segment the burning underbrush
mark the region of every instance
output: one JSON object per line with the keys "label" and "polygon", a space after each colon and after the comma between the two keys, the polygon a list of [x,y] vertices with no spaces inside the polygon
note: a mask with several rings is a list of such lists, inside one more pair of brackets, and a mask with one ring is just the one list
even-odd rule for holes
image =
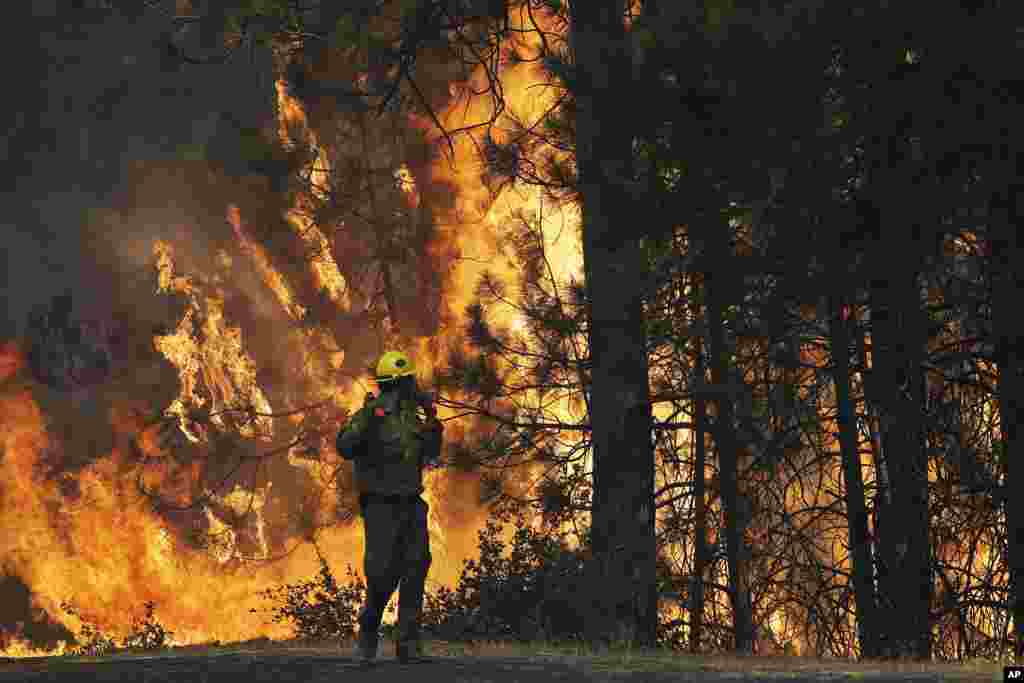
{"label": "burning underbrush", "polygon": [[[443,587],[426,592],[422,624],[424,635],[431,640],[463,644],[515,642],[538,644],[585,644],[589,599],[583,571],[586,548],[574,548],[552,535],[539,532],[520,513],[514,521],[515,529],[510,545],[503,540],[502,519],[492,518],[479,533],[479,560],[466,560],[455,590]],[[365,596],[365,583],[349,564],[344,583],[339,582],[325,557],[318,552],[320,567],[316,577],[263,590],[260,594],[267,606],[250,611],[289,628],[292,642],[325,643],[350,643],[358,633],[357,616]],[[82,619],[83,625],[65,656],[102,656],[123,652],[162,650],[170,646],[172,634],[156,619],[154,602],[146,602],[144,618],[133,620],[131,633],[118,640],[83,618],[71,604],[62,605],[65,611]],[[664,621],[659,624],[659,645],[675,650],[679,642],[676,626]],[[394,639],[396,626],[386,622],[381,629],[383,637]],[[395,614],[394,602],[388,606],[388,614]]]}
{"label": "burning underbrush", "polygon": [[[0,653],[13,656],[266,638],[347,636],[364,591],[357,567],[342,585],[328,569],[357,563],[364,549],[351,472],[333,450],[337,429],[367,395],[367,366],[386,348],[408,349],[426,389],[444,375],[447,355],[468,350],[465,312],[485,271],[511,282],[515,275],[497,228],[501,216],[535,200],[506,196],[501,209],[481,180],[473,144],[458,143],[455,165],[444,162],[422,116],[396,111],[375,123],[367,114],[326,111],[280,81],[274,89],[274,114],[253,115],[254,129],[219,124],[204,161],[133,161],[112,204],[90,213],[82,235],[90,277],[32,316],[23,339],[0,348]],[[578,636],[580,556],[523,524],[507,559],[499,555],[509,531],[487,524],[474,564],[476,537],[497,492],[524,494],[531,466],[514,463],[486,480],[472,442],[507,443],[514,438],[457,409],[466,392],[451,385],[438,406],[445,428],[447,466],[424,474],[434,561],[428,579],[427,616],[432,633],[452,638]],[[523,66],[507,91],[536,104],[526,87],[535,80]],[[351,60],[342,53],[322,65],[351,75]],[[465,109],[442,96],[446,121]],[[515,435],[521,454],[534,447],[536,439]],[[449,93],[448,76],[436,76],[433,91]],[[487,406],[512,423],[509,406]],[[4,585],[16,586],[16,599],[5,600]],[[519,320],[506,310],[505,324]]]}
{"label": "burning underbrush", "polygon": [[[12,656],[241,640],[258,636],[276,639],[288,636],[286,625],[260,619],[250,610],[262,605],[259,593],[290,578],[313,575],[319,565],[311,544],[340,566],[362,555],[362,529],[354,517],[351,478],[332,449],[339,424],[356,400],[325,357],[314,344],[317,331],[298,327],[278,336],[271,354],[252,342],[261,335],[245,334],[226,278],[233,282],[244,261],[237,252],[218,261],[228,272],[186,277],[169,244],[157,241],[137,287],[126,287],[141,303],[129,301],[107,314],[108,328],[85,321],[76,296],[64,295],[34,313],[23,338],[0,343],[0,653]],[[460,491],[467,504],[459,519],[430,520],[436,552],[432,581],[452,584],[477,528],[476,492],[469,474],[459,473]],[[428,473],[426,499],[446,489],[444,473]],[[277,383],[266,367],[288,377]]]}
{"label": "burning underbrush", "polygon": [[119,641],[106,634],[96,625],[85,620],[74,605],[67,603],[62,604],[62,609],[69,614],[79,618],[82,622],[81,630],[75,639],[75,645],[65,651],[65,655],[79,657],[100,657],[123,651],[131,652],[159,650],[168,646],[173,632],[167,630],[155,617],[154,613],[156,605],[152,602],[145,602],[145,615],[141,618],[133,618],[130,633]]}
{"label": "burning underbrush", "polygon": [[[327,383],[318,397],[328,408],[292,418],[288,410],[311,397],[269,395],[287,408],[267,421],[271,408],[257,384],[241,333],[199,282],[178,276],[168,250],[157,245],[158,279],[154,302],[173,300],[165,316],[177,326],[133,321],[115,333],[85,333],[67,296],[37,314],[32,337],[0,346],[0,650],[6,656],[61,655],[94,656],[260,638],[344,641],[352,638],[366,588],[355,565],[362,554],[362,528],[351,509],[351,483],[329,444],[352,400]],[[588,592],[582,590],[583,553],[520,516],[513,533],[506,512],[489,519],[471,460],[425,474],[425,499],[432,504],[430,526],[434,558],[425,603],[425,633],[445,641],[581,639]],[[470,424],[450,423],[448,460],[484,434]],[[349,565],[343,581],[331,571]]]}

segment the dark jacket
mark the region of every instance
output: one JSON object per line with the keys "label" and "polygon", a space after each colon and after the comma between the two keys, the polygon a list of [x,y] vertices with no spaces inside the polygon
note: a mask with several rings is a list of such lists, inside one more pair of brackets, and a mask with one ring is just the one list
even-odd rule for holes
{"label": "dark jacket", "polygon": [[359,492],[391,495],[418,496],[423,492],[422,471],[424,464],[437,461],[441,453],[442,425],[435,419],[424,421],[417,415],[417,402],[409,400],[400,400],[397,392],[384,392],[380,397],[370,398],[363,407],[353,415],[349,422],[339,433],[336,444],[339,454],[346,459],[354,461],[356,485]]}

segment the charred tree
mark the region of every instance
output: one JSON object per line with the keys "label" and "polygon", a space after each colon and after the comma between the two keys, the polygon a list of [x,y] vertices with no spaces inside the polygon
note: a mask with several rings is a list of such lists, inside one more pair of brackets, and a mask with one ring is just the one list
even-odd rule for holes
{"label": "charred tree", "polygon": [[850,169],[856,178],[848,194],[863,238],[870,304],[871,366],[866,396],[879,417],[880,451],[877,467],[876,523],[879,612],[876,619],[882,656],[931,658],[930,610],[934,584],[929,532],[928,454],[924,425],[925,377],[923,366],[930,330],[922,294],[922,276],[928,272],[943,209],[933,190],[939,189],[931,166],[938,144],[928,112],[920,103],[932,94],[915,42],[907,43],[916,17],[902,7],[879,8],[871,15],[871,28],[878,27],[870,39],[852,33],[838,41],[835,79],[840,96],[834,106],[848,119],[849,134],[864,142],[852,157]]}
{"label": "charred tree", "polygon": [[[928,527],[928,498],[926,453],[922,437],[921,412],[924,378],[921,368],[924,340],[918,319],[921,315],[915,273],[901,273],[899,279],[891,281],[876,277],[871,284],[872,379],[870,384],[880,419],[881,463],[885,476],[877,499],[876,532],[879,541],[878,566],[878,587],[882,602],[878,623],[881,629],[880,655],[885,656],[911,656],[926,660],[930,655],[930,631],[929,616],[932,582]],[[894,248],[890,253],[906,253]]]}
{"label": "charred tree", "polygon": [[695,654],[700,652],[703,630],[705,607],[705,585],[704,576],[709,563],[707,539],[706,475],[706,402],[704,391],[706,369],[704,359],[703,340],[701,335],[696,335],[694,339],[696,364],[695,374],[697,391],[694,402],[695,418],[693,480],[694,512],[694,565],[692,581],[690,614],[690,651]]}
{"label": "charred tree", "polygon": [[716,407],[713,432],[719,462],[721,497],[724,512],[726,547],[729,578],[728,587],[734,614],[735,650],[741,653],[753,654],[755,634],[750,596],[750,554],[744,543],[744,526],[739,509],[741,492],[739,486],[739,442],[734,424],[735,408],[729,364],[729,350],[726,343],[724,320],[732,289],[728,265],[730,254],[729,236],[731,231],[727,225],[713,222],[707,226],[708,266],[703,275],[706,290],[710,367],[714,389],[710,394]]}
{"label": "charred tree", "polygon": [[654,646],[657,620],[656,559],[654,516],[654,459],[642,287],[640,275],[643,265],[641,236],[628,230],[636,212],[626,188],[617,180],[631,176],[632,141],[628,109],[621,106],[623,94],[631,89],[633,78],[630,51],[623,22],[624,4],[621,0],[597,0],[573,5],[570,38],[576,76],[574,93],[578,188],[582,212],[582,244],[590,326],[588,339],[592,366],[590,403],[593,434],[592,588],[596,611],[591,639],[597,646],[621,639],[646,647]]}
{"label": "charred tree", "polygon": [[[1024,284],[1017,265],[1024,256],[1024,246],[1021,242],[1020,228],[1011,218],[1021,215],[1018,208],[1014,211],[997,210],[989,250],[993,304],[992,315],[998,373],[997,394],[1000,423],[999,467],[1004,474],[1003,488],[1013,492],[1024,476],[1013,458],[1024,448],[1024,433],[1020,426],[1024,416],[1024,358],[1021,351],[1023,332],[1017,307]],[[1010,591],[1008,604],[1014,627],[1014,651],[1017,658],[1024,656],[1024,502],[1018,494],[1005,496],[1005,507]]]}
{"label": "charred tree", "polygon": [[843,469],[849,545],[851,554],[854,591],[861,656],[872,658],[879,655],[877,640],[878,628],[875,623],[875,592],[873,576],[873,555],[868,536],[868,522],[860,454],[858,449],[855,407],[851,398],[849,353],[851,336],[849,330],[852,313],[845,315],[843,301],[837,297],[832,297],[830,331],[832,351],[832,375],[835,384],[840,447]]}

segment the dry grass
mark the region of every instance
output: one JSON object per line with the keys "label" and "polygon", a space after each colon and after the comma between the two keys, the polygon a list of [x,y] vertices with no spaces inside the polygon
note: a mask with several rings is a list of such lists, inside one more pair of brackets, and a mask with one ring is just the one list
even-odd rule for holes
{"label": "dry grass", "polygon": [[812,674],[816,672],[841,673],[857,677],[866,677],[886,675],[921,676],[979,680],[1002,680],[1002,663],[979,660],[963,664],[913,661],[861,661],[785,656],[695,656],[683,653],[661,652],[639,652],[626,648],[603,653],[595,653],[580,645],[497,643],[485,643],[469,646],[453,644],[435,643],[431,646],[437,654],[446,654],[484,657],[491,656],[542,659],[554,658],[586,665],[591,668],[611,671],[683,672],[703,671],[708,672],[756,674]]}
{"label": "dry grass", "polygon": [[[785,656],[695,656],[681,653],[659,652],[640,652],[626,648],[597,654],[580,644],[498,642],[454,643],[431,641],[425,643],[426,653],[440,657],[456,657],[518,659],[534,662],[556,661],[597,672],[648,672],[652,673],[701,672],[726,674],[761,675],[772,677],[813,677],[817,673],[869,679],[881,677],[943,678],[970,681],[993,681],[1002,679],[1002,663],[979,661],[961,664],[929,663],[910,661],[857,661]],[[108,657],[62,657],[67,662],[86,662],[119,659],[195,656],[200,657],[235,654],[288,654],[331,657],[348,656],[354,644],[334,641],[276,641],[259,639],[236,643],[208,643],[143,652],[121,652]],[[392,644],[386,640],[382,645],[382,655],[392,652]]]}

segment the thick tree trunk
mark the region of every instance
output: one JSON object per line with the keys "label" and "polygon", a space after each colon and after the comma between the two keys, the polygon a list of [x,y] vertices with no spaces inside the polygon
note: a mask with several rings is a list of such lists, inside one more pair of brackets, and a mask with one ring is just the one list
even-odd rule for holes
{"label": "thick tree trunk", "polygon": [[1002,484],[1005,490],[1011,492],[1005,499],[1010,593],[1008,603],[1014,627],[1015,655],[1018,659],[1024,656],[1024,498],[1012,493],[1020,488],[1024,469],[1015,465],[1014,456],[1024,451],[1024,432],[1020,427],[1024,418],[1024,381],[1021,374],[1024,369],[1024,359],[1020,350],[1024,335],[1018,310],[1020,294],[1024,289],[1020,273],[1015,269],[1024,255],[1024,245],[1020,245],[1019,229],[1010,224],[1005,228],[1003,238],[993,240],[992,280],[993,284],[993,330],[997,349],[998,379],[997,388],[1001,430],[1000,465],[1005,477]]}
{"label": "thick tree trunk", "polygon": [[933,587],[929,541],[927,467],[921,421],[924,376],[921,367],[926,335],[915,275],[894,265],[888,272],[894,280],[875,279],[872,283],[872,386],[881,421],[882,463],[888,476],[889,492],[881,492],[877,531],[879,538],[879,593],[886,605],[876,622],[885,632],[880,640],[881,655],[886,656],[908,656],[925,659],[931,656],[930,604]]}
{"label": "thick tree trunk", "polygon": [[695,654],[700,653],[703,630],[705,595],[704,577],[708,561],[705,471],[706,467],[706,403],[703,391],[705,382],[704,350],[701,336],[695,336],[696,369],[695,426],[694,441],[693,491],[694,501],[694,543],[695,551],[691,593],[690,616],[690,651]]}
{"label": "thick tree trunk", "polygon": [[623,640],[644,647],[654,647],[657,622],[656,554],[654,527],[654,460],[651,433],[651,415],[641,281],[642,259],[640,236],[634,231],[636,212],[620,180],[630,176],[632,149],[628,108],[622,107],[622,99],[632,86],[631,60],[623,22],[623,0],[595,0],[572,5],[571,42],[577,71],[576,116],[578,185],[582,210],[582,240],[590,324],[589,343],[592,366],[591,406],[593,471],[592,560],[589,570],[595,613],[591,622],[591,642],[599,647]]}
{"label": "thick tree trunk", "polygon": [[852,569],[861,657],[878,657],[877,632],[875,621],[875,599],[872,552],[868,539],[868,524],[863,479],[857,441],[855,410],[851,399],[849,354],[850,348],[849,319],[842,316],[842,300],[834,299],[830,305],[831,313],[830,330],[833,364],[833,378],[836,388],[837,416],[848,522],[848,535],[852,561]]}
{"label": "thick tree trunk", "polygon": [[738,511],[739,497],[738,472],[739,446],[734,425],[734,393],[730,391],[729,354],[725,339],[723,319],[731,290],[728,265],[730,259],[729,230],[727,225],[711,224],[706,238],[710,267],[704,274],[707,305],[707,320],[710,342],[710,368],[716,391],[712,393],[716,407],[713,433],[719,460],[721,498],[724,510],[727,559],[729,574],[729,591],[734,613],[735,648],[737,652],[753,654],[755,637],[750,599],[749,552],[744,543],[744,529]]}

